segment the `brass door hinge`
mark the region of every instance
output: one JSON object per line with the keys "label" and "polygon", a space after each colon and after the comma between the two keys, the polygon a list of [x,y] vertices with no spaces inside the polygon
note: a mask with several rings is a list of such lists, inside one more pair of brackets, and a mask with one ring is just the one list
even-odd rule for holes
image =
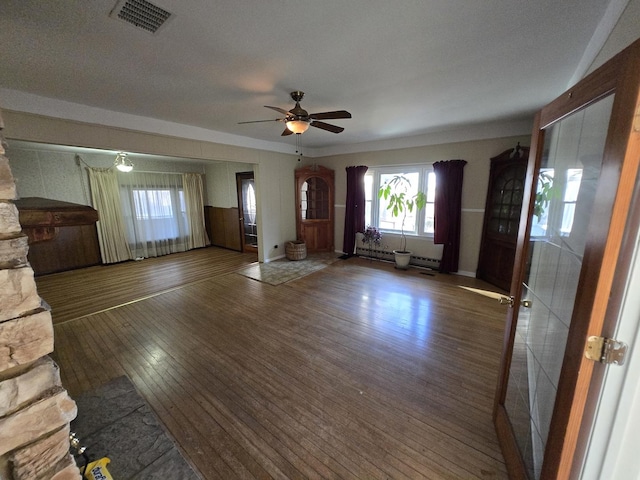
{"label": "brass door hinge", "polygon": [[610,364],[623,365],[628,347],[628,345],[622,342],[612,339],[596,336],[590,336],[587,341],[585,352],[585,356],[589,359],[604,364]]}

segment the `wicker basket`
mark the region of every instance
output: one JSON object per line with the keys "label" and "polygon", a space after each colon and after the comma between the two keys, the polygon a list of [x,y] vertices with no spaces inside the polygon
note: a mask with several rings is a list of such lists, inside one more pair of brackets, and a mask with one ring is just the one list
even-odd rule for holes
{"label": "wicker basket", "polygon": [[287,242],[285,250],[286,254],[286,258],[290,260],[304,260],[307,256],[307,250],[305,242],[301,241],[291,241]]}

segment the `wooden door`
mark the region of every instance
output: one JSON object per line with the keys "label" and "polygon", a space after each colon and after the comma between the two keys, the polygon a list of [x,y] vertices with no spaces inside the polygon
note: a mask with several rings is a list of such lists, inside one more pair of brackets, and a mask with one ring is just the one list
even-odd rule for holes
{"label": "wooden door", "polygon": [[584,459],[584,454],[606,366],[584,357],[588,336],[611,336],[614,331],[627,278],[628,263],[637,235],[640,213],[637,204],[640,193],[638,166],[640,162],[640,40],[540,111],[536,116],[516,256],[511,292],[513,303],[507,315],[504,345],[495,403],[494,420],[509,471],[514,478],[554,479],[578,478]]}
{"label": "wooden door", "polygon": [[317,165],[296,170],[296,217],[297,239],[305,242],[308,252],[334,252],[334,171]]}
{"label": "wooden door", "polygon": [[484,223],[477,272],[476,276],[506,291],[509,290],[513,273],[518,231],[524,191],[525,178],[529,149],[518,144],[516,148],[507,150],[491,159],[490,176],[485,211]]}
{"label": "wooden door", "polygon": [[239,216],[239,223],[241,243],[241,250],[244,252],[258,252],[257,214],[254,176],[254,172],[242,172],[236,174]]}

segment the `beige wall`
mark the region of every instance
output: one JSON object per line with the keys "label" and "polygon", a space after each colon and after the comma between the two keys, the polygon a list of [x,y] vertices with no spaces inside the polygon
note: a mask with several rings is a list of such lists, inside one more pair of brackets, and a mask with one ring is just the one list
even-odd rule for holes
{"label": "beige wall", "polygon": [[[336,218],[335,241],[337,249],[341,250],[343,242],[346,189],[346,167],[360,165],[371,167],[377,166],[431,164],[441,160],[462,159],[467,161],[465,168],[463,185],[460,266],[460,273],[474,276],[476,271],[480,244],[489,172],[490,158],[516,146],[518,141],[523,146],[530,146],[530,136],[522,136],[453,143],[384,151],[339,155],[317,159],[316,162],[335,170],[336,180]],[[408,239],[408,248],[416,255],[437,258],[441,257],[441,246],[433,244],[432,240],[414,237]],[[393,248],[397,248],[399,244],[399,237],[385,234],[383,242]],[[307,159],[306,163],[313,163]]]}
{"label": "beige wall", "polygon": [[[158,155],[168,155],[193,159],[176,168],[185,168],[190,164],[196,169],[203,168],[207,178],[207,204],[224,207],[237,206],[234,184],[236,172],[254,170],[258,203],[259,237],[262,241],[259,255],[260,261],[268,261],[283,256],[284,243],[295,238],[295,210],[294,169],[308,164],[317,163],[336,170],[335,246],[339,252],[342,247],[346,190],[346,166],[359,165],[376,166],[430,164],[440,160],[466,159],[461,234],[460,274],[474,275],[477,265],[489,169],[489,159],[519,142],[524,146],[529,146],[530,136],[510,137],[372,152],[338,155],[298,161],[296,156],[266,151],[170,137],[88,124],[17,112],[7,111],[5,115],[6,138],[52,144],[125,151]],[[75,163],[61,153],[51,152],[46,161],[39,157],[37,163],[40,171],[32,174],[18,165],[18,178],[32,189],[37,185],[52,185],[56,182],[63,182],[65,177],[79,175]],[[408,239],[408,247],[417,255],[440,259],[442,249],[429,239],[413,237]],[[47,191],[47,197],[87,204],[74,198],[65,198]],[[384,242],[395,249],[399,239],[388,234]],[[85,153],[80,154],[91,163],[104,161]]]}
{"label": "beige wall", "polygon": [[254,166],[243,163],[229,162],[221,162],[219,163],[213,163],[206,165],[205,172],[207,179],[207,183],[206,187],[208,200],[207,205],[224,208],[238,207],[236,183],[236,173],[254,171]]}

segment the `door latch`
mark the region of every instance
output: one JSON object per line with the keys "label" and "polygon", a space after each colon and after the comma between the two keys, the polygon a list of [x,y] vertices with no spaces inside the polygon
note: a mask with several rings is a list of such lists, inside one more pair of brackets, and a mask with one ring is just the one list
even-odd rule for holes
{"label": "door latch", "polygon": [[500,296],[498,300],[501,305],[506,305],[510,308],[513,308],[515,301],[515,297],[513,296],[505,297],[507,296]]}
{"label": "door latch", "polygon": [[600,363],[622,365],[624,364],[628,345],[623,342],[603,337],[595,336],[590,336],[587,341],[585,352],[586,358]]}

